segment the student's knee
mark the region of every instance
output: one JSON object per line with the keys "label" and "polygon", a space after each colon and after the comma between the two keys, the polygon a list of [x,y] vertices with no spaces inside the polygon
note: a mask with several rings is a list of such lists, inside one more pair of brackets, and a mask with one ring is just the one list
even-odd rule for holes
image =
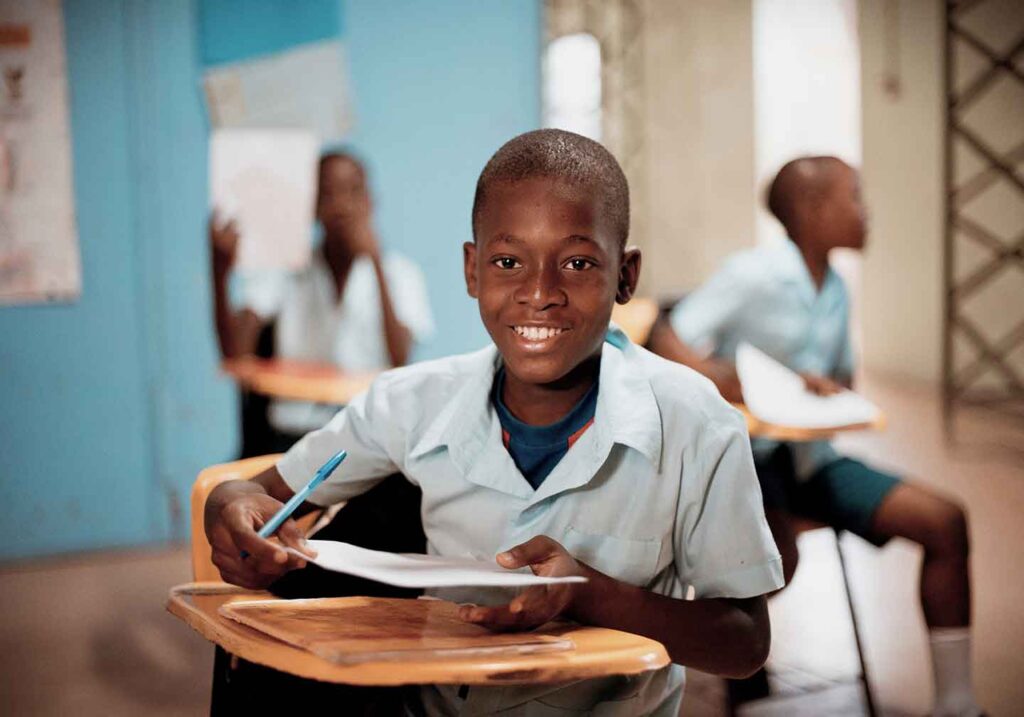
{"label": "student's knee", "polygon": [[969,535],[967,514],[964,508],[959,504],[951,500],[941,499],[929,513],[928,522],[928,536],[924,546],[927,551],[944,555],[966,558],[969,552]]}

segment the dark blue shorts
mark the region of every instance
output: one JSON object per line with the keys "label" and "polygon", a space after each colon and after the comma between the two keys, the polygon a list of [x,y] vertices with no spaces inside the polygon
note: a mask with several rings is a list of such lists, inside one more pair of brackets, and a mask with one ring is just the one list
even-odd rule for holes
{"label": "dark blue shorts", "polygon": [[872,531],[873,518],[879,506],[891,490],[902,482],[900,478],[874,469],[859,461],[843,457],[825,465],[805,481],[797,481],[790,448],[784,443],[764,459],[754,460],[766,508],[780,510],[817,521],[855,534],[876,545],[882,545],[889,539]]}

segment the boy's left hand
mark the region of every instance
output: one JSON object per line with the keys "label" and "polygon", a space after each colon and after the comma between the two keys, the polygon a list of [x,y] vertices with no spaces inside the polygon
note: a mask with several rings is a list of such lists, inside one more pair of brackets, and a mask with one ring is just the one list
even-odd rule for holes
{"label": "boy's left hand", "polygon": [[[465,605],[460,607],[459,614],[462,619],[499,631],[529,630],[549,622],[568,610],[576,597],[578,589],[586,588],[586,584],[572,583],[531,587],[515,597],[508,605],[493,607]],[[546,536],[541,535],[498,555],[496,560],[503,568],[516,569],[529,566],[535,575],[557,577],[578,575],[587,576],[586,566],[579,562],[558,542]]]}

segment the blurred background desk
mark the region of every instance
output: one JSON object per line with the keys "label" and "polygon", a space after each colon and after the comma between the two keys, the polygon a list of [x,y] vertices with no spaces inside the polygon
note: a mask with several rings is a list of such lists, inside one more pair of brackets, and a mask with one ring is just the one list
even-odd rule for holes
{"label": "blurred background desk", "polygon": [[342,405],[349,403],[353,397],[367,388],[377,373],[346,373],[329,364],[277,359],[261,359],[253,357],[226,360],[222,363],[221,370],[231,376],[245,390],[273,398]]}
{"label": "blurred background desk", "polygon": [[877,419],[871,422],[852,424],[835,428],[807,428],[787,426],[765,422],[756,417],[742,404],[733,404],[744,416],[750,436],[788,442],[805,442],[835,439],[836,434],[854,431],[869,430],[881,431],[886,428],[886,420],[884,414],[880,413]]}

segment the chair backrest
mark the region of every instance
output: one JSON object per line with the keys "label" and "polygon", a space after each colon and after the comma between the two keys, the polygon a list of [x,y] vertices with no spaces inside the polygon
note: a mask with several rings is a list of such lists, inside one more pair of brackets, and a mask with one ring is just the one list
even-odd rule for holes
{"label": "chair backrest", "polygon": [[230,480],[250,479],[275,463],[280,456],[276,454],[255,457],[209,467],[200,472],[191,492],[191,550],[193,577],[195,582],[221,581],[219,572],[212,562],[211,557],[212,551],[206,536],[204,526],[204,512],[206,500],[214,488],[221,483]]}

